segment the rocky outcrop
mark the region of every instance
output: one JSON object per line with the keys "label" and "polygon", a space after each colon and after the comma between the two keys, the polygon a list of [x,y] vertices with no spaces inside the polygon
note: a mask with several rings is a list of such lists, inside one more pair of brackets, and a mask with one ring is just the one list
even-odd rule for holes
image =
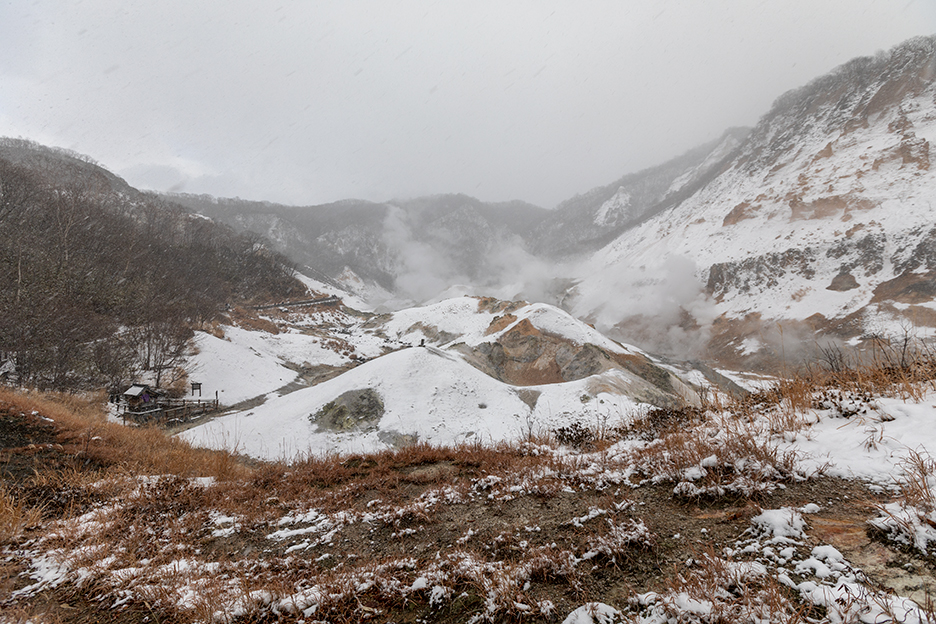
{"label": "rocky outcrop", "polygon": [[563,337],[540,330],[526,319],[517,322],[510,314],[496,318],[492,323],[493,334],[507,324],[515,323],[513,327],[492,342],[483,342],[473,348],[463,344],[454,346],[472,365],[498,380],[517,386],[533,386],[581,380],[615,369],[626,373],[614,391],[623,392],[637,400],[664,407],[696,402],[698,398],[695,391],[670,372],[658,366],[645,356],[634,353],[614,353],[589,343],[579,344]]}
{"label": "rocky outcrop", "polygon": [[706,289],[717,301],[736,293],[749,293],[762,291],[776,287],[784,277],[790,274],[798,275],[811,280],[815,275],[814,263],[817,253],[812,249],[793,249],[746,258],[739,261],[713,264],[710,268]]}
{"label": "rocky outcrop", "polygon": [[369,388],[345,392],[324,406],[317,412],[309,417],[310,421],[321,431],[344,432],[361,432],[375,429],[384,413],[383,401],[377,392]]}
{"label": "rocky outcrop", "polygon": [[826,289],[831,291],[842,292],[858,288],[859,284],[855,278],[851,273],[845,272],[837,275],[832,281]]}

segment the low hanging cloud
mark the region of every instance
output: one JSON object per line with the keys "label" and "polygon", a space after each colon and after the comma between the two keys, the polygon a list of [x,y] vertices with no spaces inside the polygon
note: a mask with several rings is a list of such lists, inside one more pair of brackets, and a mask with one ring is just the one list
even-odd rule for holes
{"label": "low hanging cloud", "polygon": [[696,265],[691,259],[683,256],[666,256],[658,264],[635,267],[610,266],[589,275],[587,266],[581,269],[589,276],[576,287],[572,312],[578,316],[592,319],[599,329],[620,340],[635,343],[649,350],[678,356],[691,356],[704,345],[710,335],[711,324],[717,316],[714,303],[708,296]]}
{"label": "low hanging cloud", "polygon": [[[452,284],[469,283],[470,279],[454,266],[450,257],[430,243],[417,239],[409,216],[405,210],[395,206],[390,206],[384,221],[383,234],[384,243],[394,256],[396,291],[404,298],[417,303],[429,300],[449,288]],[[405,305],[408,301],[400,301]]]}

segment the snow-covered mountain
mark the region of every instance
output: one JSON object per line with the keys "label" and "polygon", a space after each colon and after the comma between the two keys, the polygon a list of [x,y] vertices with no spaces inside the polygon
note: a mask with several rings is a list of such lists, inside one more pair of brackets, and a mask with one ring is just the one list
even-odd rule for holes
{"label": "snow-covered mountain", "polygon": [[395,309],[459,292],[551,301],[618,337],[663,352],[735,359],[740,356],[778,355],[792,343],[835,337],[846,340],[936,324],[936,230],[932,202],[936,192],[936,175],[931,167],[932,142],[936,133],[936,37],[916,38],[874,57],[856,59],[801,88],[782,95],[754,129],[731,129],[722,137],[659,166],[626,176],[545,211],[522,203],[491,205],[463,196],[443,196],[383,204],[352,202],[305,208],[206,202],[182,197],[191,207],[269,236],[317,277]]}
{"label": "snow-covered mountain", "polygon": [[438,298],[450,285],[463,285],[466,291],[509,298],[521,296],[558,301],[576,269],[569,267],[556,268],[557,261],[574,262],[593,253],[631,227],[684,198],[718,172],[721,164],[750,130],[739,127],[726,131],[722,137],[657,166],[627,176],[564,202],[550,211],[519,201],[489,204],[465,195],[441,195],[378,203],[350,199],[326,205],[295,207],[269,203],[178,194],[166,198],[238,229],[256,232],[270,240],[277,250],[292,257],[307,275],[332,283],[369,301],[396,309]]}
{"label": "snow-covered mountain", "polygon": [[[932,142],[936,137],[936,37],[914,39],[876,57],[856,59],[799,89],[782,96],[720,168],[719,173],[685,199],[629,230],[591,257],[570,303],[573,313],[625,329],[643,295],[656,299],[666,292],[702,326],[718,318],[714,331],[722,346],[753,353],[762,347],[757,336],[784,321],[810,331],[836,332],[847,338],[878,331],[901,320],[908,324],[936,327],[936,230],[933,201],[936,196],[936,174],[931,167]],[[629,294],[616,300],[607,294],[624,287]]]}
{"label": "snow-covered mountain", "polygon": [[611,184],[596,188],[561,203],[537,227],[533,234],[531,246],[539,254],[553,259],[592,253],[628,229],[680,201],[719,172],[722,161],[732,153],[749,132],[749,128],[731,128],[716,140],[705,144],[660,165],[626,175]]}

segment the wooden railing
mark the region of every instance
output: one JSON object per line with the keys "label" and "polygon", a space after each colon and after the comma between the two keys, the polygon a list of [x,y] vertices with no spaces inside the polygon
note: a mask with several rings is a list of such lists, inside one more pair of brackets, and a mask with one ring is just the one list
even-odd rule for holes
{"label": "wooden railing", "polygon": [[218,399],[205,400],[171,399],[164,399],[156,403],[134,408],[128,408],[121,414],[124,424],[128,423],[144,426],[156,426],[169,427],[187,422],[197,417],[218,410]]}

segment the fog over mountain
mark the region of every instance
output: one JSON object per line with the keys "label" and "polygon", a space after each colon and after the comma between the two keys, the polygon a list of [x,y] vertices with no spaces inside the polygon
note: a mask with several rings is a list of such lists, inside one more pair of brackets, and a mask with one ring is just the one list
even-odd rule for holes
{"label": "fog over mountain", "polygon": [[678,157],[571,198],[550,212],[522,202],[491,204],[463,195],[443,195],[381,203],[351,201],[302,208],[178,194],[170,199],[237,227],[262,233],[315,277],[330,280],[382,307],[397,308],[453,294],[487,294],[555,303],[621,337],[669,354],[716,353],[725,358],[769,356],[778,345],[777,323],[788,323],[788,331],[853,340],[903,321],[919,326],[933,326],[933,240],[931,199],[936,185],[930,166],[931,141],[936,130],[934,37],[920,37],[872,57],[860,57],[779,98],[753,129],[737,128]]}
{"label": "fog over mountain", "polygon": [[[372,309],[389,312],[465,294],[555,304],[616,338],[671,356],[716,358],[741,366],[774,360],[786,352],[783,333],[802,346],[827,341],[856,345],[905,326],[925,333],[936,324],[936,277],[932,201],[936,184],[930,162],[936,127],[934,36],[913,38],[885,52],[855,59],[779,97],[752,128],[732,127],[716,138],[657,165],[625,175],[561,202],[553,211],[520,201],[488,202],[463,194],[443,194],[376,202],[352,199],[311,207],[179,193],[163,194],[158,202],[220,221],[239,231],[262,235],[276,251],[288,255],[305,275],[355,297]],[[18,166],[50,172],[68,184],[94,184],[129,206],[153,200],[84,155],[8,140],[5,158]]]}

